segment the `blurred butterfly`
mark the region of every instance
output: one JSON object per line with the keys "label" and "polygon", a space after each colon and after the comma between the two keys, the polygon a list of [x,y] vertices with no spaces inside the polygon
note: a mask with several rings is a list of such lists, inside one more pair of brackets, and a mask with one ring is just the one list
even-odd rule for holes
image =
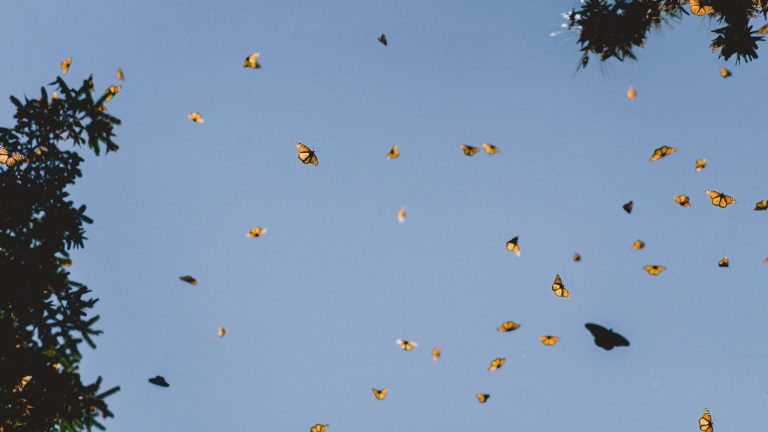
{"label": "blurred butterfly", "polygon": [[763,260],[763,264],[764,264],[768,265],[768,258],[766,258]]}
{"label": "blurred butterfly", "polygon": [[572,258],[574,262],[578,262],[581,261],[582,257],[581,256],[578,252],[575,252]]}
{"label": "blurred butterfly", "polygon": [[149,382],[155,385],[163,387],[169,387],[169,384],[164,377],[157,375],[156,377],[147,379]]}
{"label": "blurred butterfly", "polygon": [[464,144],[460,144],[462,145],[460,146],[462,150],[466,156],[472,156],[478,152],[478,148]]}
{"label": "blurred butterfly", "polygon": [[674,201],[680,205],[681,206],[686,207],[690,207],[689,198],[687,195],[682,194],[674,197]]}
{"label": "blurred butterfly", "polygon": [[546,335],[544,336],[540,336],[539,339],[543,344],[547,346],[551,346],[555,344],[559,341],[560,338],[556,336]]}
{"label": "blurred butterfly", "polygon": [[632,245],[632,249],[635,250],[639,250],[644,248],[645,247],[645,243],[641,240],[636,240]]}
{"label": "blurred butterfly", "polygon": [[4,147],[0,146],[0,164],[4,164],[9,167],[12,167],[19,163],[23,162],[25,160],[24,156],[18,153],[11,153]]}
{"label": "blurred butterfly", "polygon": [[718,263],[718,267],[725,268],[729,267],[729,260],[727,256],[724,256]]}
{"label": "blurred butterfly", "polygon": [[709,410],[705,408],[702,416],[699,420],[699,427],[701,432],[713,432],[713,424]]}
{"label": "blurred butterfly", "polygon": [[382,45],[387,46],[388,44],[387,38],[386,38],[385,34],[381,34],[381,36],[377,39]]}
{"label": "blurred butterfly", "polygon": [[204,119],[200,113],[198,112],[193,112],[189,114],[186,117],[196,123],[204,123]]}
{"label": "blurred butterfly", "polygon": [[703,158],[701,159],[696,160],[695,167],[696,172],[700,172],[703,168],[705,168],[707,163],[707,159]]}
{"label": "blurred butterfly", "polygon": [[372,388],[373,393],[377,400],[382,400],[386,397],[388,393],[388,389],[386,388],[379,390],[375,388]]}
{"label": "blurred butterfly", "polygon": [[106,97],[105,102],[109,102],[114,96],[120,92],[121,88],[121,86],[110,85],[108,88],[105,92]]}
{"label": "blurred butterfly", "polygon": [[570,299],[571,297],[570,293],[565,287],[558,273],[556,275],[554,282],[552,286],[552,290],[556,296],[560,297],[564,297]]}
{"label": "blurred butterfly", "polygon": [[23,376],[20,380],[18,384],[13,387],[12,391],[13,393],[17,393],[22,392],[24,388],[29,382],[32,378],[31,374],[30,376]]}
{"label": "blurred butterfly", "polygon": [[720,192],[711,190],[707,190],[706,193],[711,199],[712,204],[721,208],[724,208],[731,204],[735,204],[736,200],[732,197],[724,194]]}
{"label": "blurred butterfly", "polygon": [[691,13],[698,16],[702,16],[707,14],[711,14],[714,10],[710,5],[703,6],[701,4],[701,2],[708,3],[710,2],[707,0],[690,0]]}
{"label": "blurred butterfly", "polygon": [[759,211],[764,211],[768,209],[768,200],[761,200],[763,201],[758,201],[755,205],[755,206],[754,210]]}
{"label": "blurred butterfly", "polygon": [[497,153],[501,150],[498,147],[493,145],[489,143],[485,143],[483,144],[482,145],[483,149],[485,150],[487,154],[492,155]]}
{"label": "blurred butterfly", "polygon": [[316,167],[318,164],[318,159],[315,154],[313,150],[306,146],[301,143],[295,143],[298,150],[298,157],[301,162],[305,164],[312,164]]}
{"label": "blurred butterfly", "polygon": [[500,332],[510,332],[515,330],[519,328],[520,324],[517,323],[512,321],[508,321],[503,323],[496,329]]}
{"label": "blurred butterfly", "polygon": [[432,356],[433,362],[437,362],[439,358],[441,355],[441,350],[439,347],[435,347],[432,352]]}
{"label": "blurred butterfly", "polygon": [[666,269],[665,266],[651,265],[646,265],[645,267],[644,265],[644,270],[650,275],[654,276],[658,275]]}
{"label": "blurred butterfly", "polygon": [[678,150],[674,147],[663,146],[654,150],[654,151],[650,159],[651,161],[655,161],[672,154]]}
{"label": "blurred butterfly", "polygon": [[506,245],[507,250],[514,253],[515,255],[520,256],[520,249],[518,243],[518,235],[507,242]]}
{"label": "blurred butterfly", "polygon": [[402,349],[406,351],[410,351],[416,347],[418,343],[401,339],[397,339],[396,342]]}
{"label": "blurred butterfly", "polygon": [[310,432],[325,432],[328,430],[329,426],[328,424],[323,425],[321,424],[315,424],[317,425],[311,427]]}
{"label": "blurred butterfly", "polygon": [[223,327],[219,327],[217,333],[219,337],[224,337],[226,333],[226,329]]}
{"label": "blurred butterfly", "polygon": [[116,74],[118,80],[123,81],[125,80],[125,77],[123,72],[121,68],[118,68]]}
{"label": "blurred butterfly", "polygon": [[631,100],[635,100],[636,98],[636,90],[631,85],[627,91],[627,98]]}
{"label": "blurred butterfly", "polygon": [[400,224],[404,223],[406,215],[406,212],[404,208],[401,208],[397,213],[397,218]]}
{"label": "blurred butterfly", "polygon": [[721,67],[720,70],[720,74],[722,78],[727,78],[731,76],[732,74],[729,70],[723,67]]}
{"label": "blurred butterfly", "polygon": [[191,276],[187,275],[183,276],[180,276],[179,279],[192,285],[197,285],[197,280]]}
{"label": "blurred butterfly", "polygon": [[630,201],[621,206],[628,214],[632,214],[631,213],[633,209],[633,201]]}
{"label": "blurred butterfly", "polygon": [[387,154],[387,158],[390,159],[395,159],[399,157],[399,149],[397,145],[393,145],[391,149]]}
{"label": "blurred butterfly", "polygon": [[590,323],[586,323],[585,326],[590,332],[593,335],[595,344],[600,347],[606,350],[611,350],[616,347],[625,346],[629,346],[630,344],[628,340],[621,335],[597,324]]}
{"label": "blurred butterfly", "polygon": [[490,397],[490,395],[489,394],[485,394],[477,393],[476,396],[479,402],[482,404],[486,403],[486,402]]}
{"label": "blurred butterfly", "polygon": [[69,73],[68,72],[72,63],[72,59],[71,57],[66,59],[61,62],[61,67],[63,74]]}
{"label": "blurred butterfly", "polygon": [[489,368],[488,366],[488,371],[494,371],[502,367],[506,361],[505,358],[496,358],[491,361]]}
{"label": "blurred butterfly", "polygon": [[757,30],[757,33],[762,34],[768,34],[768,24],[766,24],[761,27],[761,28]]}
{"label": "blurred butterfly", "polygon": [[247,56],[243,63],[243,67],[246,68],[257,69],[261,68],[260,63],[259,65],[258,61],[260,54],[256,52],[252,54],[248,56]]}
{"label": "blurred butterfly", "polygon": [[247,232],[246,236],[250,238],[259,237],[263,235],[267,232],[267,228],[259,227],[257,226]]}

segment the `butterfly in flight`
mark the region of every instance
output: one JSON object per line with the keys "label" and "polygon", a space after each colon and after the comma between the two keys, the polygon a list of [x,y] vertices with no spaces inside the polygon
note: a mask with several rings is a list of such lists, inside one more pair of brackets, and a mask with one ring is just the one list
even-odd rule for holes
{"label": "butterfly in flight", "polygon": [[627,91],[626,96],[627,94],[627,98],[631,100],[635,100],[637,95],[635,88],[631,86]]}
{"label": "butterfly in flight", "polygon": [[437,362],[441,355],[441,350],[439,347],[435,347],[432,352],[432,356],[433,362]]}
{"label": "butterfly in flight", "polygon": [[116,73],[117,77],[118,80],[123,81],[125,80],[125,77],[123,72],[121,68],[118,68]]}
{"label": "butterfly in flight", "polygon": [[494,371],[502,367],[504,364],[506,360],[505,358],[496,358],[491,361],[491,362],[488,368],[488,371]]}
{"label": "butterfly in flight", "polygon": [[258,61],[260,54],[256,52],[252,54],[248,56],[247,56],[243,63],[243,68],[259,69],[262,67],[261,66],[258,62]]}
{"label": "butterfly in flight", "polygon": [[398,222],[402,224],[403,223],[404,223],[406,215],[406,212],[404,208],[402,208],[398,211],[397,216]]}
{"label": "butterfly in flight", "polygon": [[580,253],[576,252],[575,251],[572,258],[574,262],[578,262],[581,261],[582,257]]}
{"label": "butterfly in flight", "polygon": [[186,276],[180,276],[179,279],[192,285],[197,285],[197,280],[193,277],[189,275],[184,275]]}
{"label": "butterfly in flight", "polygon": [[622,207],[626,213],[631,214],[631,213],[633,209],[633,201],[628,201],[630,202],[625,203]]}
{"label": "butterfly in flight", "polygon": [[406,351],[410,351],[415,348],[418,344],[415,342],[413,342],[401,339],[397,339],[396,342],[402,349]]}
{"label": "butterfly in flight", "polygon": [[204,119],[202,115],[198,112],[193,112],[189,114],[186,117],[196,123],[204,123]]}
{"label": "butterfly in flight", "polygon": [[654,150],[654,151],[650,159],[652,161],[656,161],[662,158],[670,155],[676,152],[676,147],[663,146]]}
{"label": "butterfly in flight", "polygon": [[224,337],[226,333],[226,329],[223,327],[219,327],[217,333],[219,337]]}
{"label": "butterfly in flight", "polygon": [[518,242],[519,236],[515,236],[515,237],[511,239],[506,243],[506,247],[508,251],[512,252],[519,257],[520,255],[520,248],[518,244]]}
{"label": "butterfly in flight", "polygon": [[754,210],[759,211],[764,211],[768,209],[768,200],[761,200],[761,201],[756,202]]}
{"label": "butterfly in flight", "polygon": [[317,424],[313,426],[312,426],[310,430],[310,432],[325,432],[328,430],[329,426],[328,424],[322,425],[324,424]]}
{"label": "butterfly in flight", "polygon": [[724,256],[718,263],[718,267],[725,268],[729,267],[729,260],[727,256]]}
{"label": "butterfly in flight", "polygon": [[707,159],[704,158],[696,160],[695,167],[696,172],[699,172],[703,170],[703,168],[705,168],[707,163]]}
{"label": "butterfly in flight", "polygon": [[547,346],[551,346],[557,343],[560,339],[559,337],[550,335],[546,335],[544,336],[540,336],[539,339],[543,344]]}
{"label": "butterfly in flight", "polygon": [[386,46],[388,45],[388,41],[385,35],[386,34],[381,34],[381,36],[377,39],[382,45]]}
{"label": "butterfly in flight", "polygon": [[706,193],[710,198],[713,205],[718,207],[723,208],[727,207],[728,205],[735,204],[736,200],[730,196],[717,191],[711,190],[707,190]]}
{"label": "butterfly in flight", "polygon": [[386,397],[388,393],[388,389],[386,388],[379,390],[375,388],[372,388],[373,393],[376,399],[381,400],[382,400]]}
{"label": "butterfly in flight", "polygon": [[397,145],[393,145],[391,149],[387,154],[387,158],[390,159],[395,159],[399,157],[399,149]]}
{"label": "butterfly in flight", "polygon": [[702,416],[699,420],[699,427],[701,432],[713,432],[713,424],[709,410],[705,408]]}
{"label": "butterfly in flight", "polygon": [[462,143],[460,147],[466,156],[472,156],[478,152],[479,150],[478,148],[464,144],[463,145]]}
{"label": "butterfly in flight", "polygon": [[512,321],[508,321],[503,323],[496,329],[500,332],[510,332],[515,330],[519,328],[520,324],[517,323]]}
{"label": "butterfly in flight", "polygon": [[311,164],[318,167],[318,159],[313,150],[301,143],[295,143],[298,151],[298,158],[302,163],[307,164]]}
{"label": "butterfly in flight", "polygon": [[720,74],[722,78],[727,78],[731,76],[732,76],[732,74],[729,70],[724,67],[721,67],[720,70]]}
{"label": "butterfly in flight", "polygon": [[162,387],[169,387],[169,384],[164,377],[163,377],[159,375],[156,376],[148,379],[149,382],[155,385]]}
{"label": "butterfly in flight", "polygon": [[762,34],[768,34],[768,24],[766,24],[761,27],[761,28],[757,30],[757,33]]}
{"label": "butterfly in flight", "polygon": [[493,145],[489,143],[485,143],[481,145],[488,155],[493,155],[499,152],[500,150],[498,147]]}
{"label": "butterfly in flight", "polygon": [[552,285],[552,290],[556,296],[560,297],[564,297],[570,299],[571,297],[570,293],[565,287],[563,283],[559,274],[556,274],[555,279]]}
{"label": "butterfly in flight", "polygon": [[639,250],[644,248],[645,247],[645,243],[641,240],[640,241],[639,239],[634,242],[633,241],[632,248],[634,250]]}
{"label": "butterfly in flight", "polygon": [[487,401],[490,397],[490,395],[488,394],[477,393],[476,396],[479,402],[482,404],[486,403]]}
{"label": "butterfly in flight", "polygon": [[105,102],[109,102],[112,98],[120,92],[121,88],[121,86],[112,85],[108,87],[109,88],[105,91],[106,99],[105,97]]}
{"label": "butterfly in flight", "polygon": [[66,59],[61,62],[61,67],[63,74],[67,74],[69,70],[72,63],[72,59],[71,57]]}
{"label": "butterfly in flight", "polygon": [[625,346],[629,346],[630,344],[628,340],[621,335],[611,330],[597,324],[590,323],[586,323],[585,326],[590,332],[593,335],[595,344],[600,347],[606,350],[611,350],[616,347]]}
{"label": "butterfly in flight", "polygon": [[682,194],[674,197],[674,201],[683,207],[690,207],[689,198],[687,195]]}
{"label": "butterfly in flight", "polygon": [[658,275],[666,269],[665,266],[651,265],[646,265],[645,267],[644,265],[644,270],[650,275],[654,276]]}
{"label": "butterfly in flight", "polygon": [[259,237],[263,235],[267,232],[267,228],[259,227],[257,226],[250,230],[246,233],[246,236],[250,238]]}

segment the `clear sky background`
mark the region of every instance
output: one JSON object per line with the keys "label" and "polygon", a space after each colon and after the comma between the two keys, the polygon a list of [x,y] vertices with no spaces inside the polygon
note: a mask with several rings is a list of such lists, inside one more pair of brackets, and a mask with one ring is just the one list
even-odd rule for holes
{"label": "clear sky background", "polygon": [[[329,423],[332,431],[694,431],[705,406],[720,430],[761,430],[768,401],[765,264],[768,214],[752,211],[755,201],[766,199],[765,60],[739,65],[722,63],[708,48],[713,22],[694,16],[652,35],[638,62],[599,64],[575,74],[579,56],[575,33],[555,36],[572,1],[270,1],[174,2],[105,0],[5,2],[0,20],[0,95],[39,95],[39,86],[56,78],[62,58],[74,58],[67,80],[76,85],[93,72],[98,91],[117,83],[114,70],[122,66],[127,80],[108,108],[124,122],[117,130],[120,152],[88,160],[74,195],[94,219],[85,249],[74,253],[73,278],[93,288],[103,334],[95,351],[84,347],[83,373],[90,381],[99,375],[123,390],[108,399],[116,417],[106,423],[109,431],[306,431],[314,423]],[[633,345],[607,352],[596,347],[583,325],[588,321],[614,328]],[[709,205],[705,189],[725,191],[739,202],[723,210]],[[316,150],[320,166],[301,165],[296,156],[297,140]],[[459,144],[500,146],[500,154],[463,156]],[[555,298],[549,286],[558,272],[574,299]],[[678,147],[676,154],[652,164],[647,158],[661,144]],[[262,70],[243,69],[242,60],[259,50]],[[520,330],[502,335],[495,328],[506,319],[522,323]],[[522,257],[506,252],[505,241],[519,234]],[[494,357],[507,357],[507,365],[492,374],[485,369]],[[642,269],[648,263],[668,266],[659,277],[650,277]],[[544,347],[536,338],[547,333],[562,338],[554,347]],[[244,234],[256,224],[269,230],[263,238],[249,239]],[[397,337],[420,343],[411,353],[397,348]],[[0,105],[2,125],[12,124],[10,102]],[[146,382],[159,373],[172,385],[165,390]],[[374,400],[370,387],[391,389],[385,401]],[[693,207],[681,208],[671,198],[685,192]],[[194,124],[185,117],[192,110],[203,113],[205,124]],[[694,172],[694,161],[704,156],[710,163],[701,173]],[[196,288],[177,280],[187,273],[200,280]],[[384,158],[392,144],[400,145],[400,159]],[[394,215],[403,205],[409,214],[401,226]],[[430,359],[434,345],[444,350],[438,364]],[[734,75],[723,81],[717,69],[725,64]],[[474,399],[477,392],[492,394],[485,406]],[[638,90],[634,103],[624,96],[630,84]],[[631,198],[636,208],[629,216],[620,207]],[[648,243],[640,252],[629,248],[636,238]],[[725,254],[731,258],[730,269],[716,267]],[[375,40],[383,32],[390,40],[387,48]],[[216,336],[217,326],[227,327],[225,338]]]}

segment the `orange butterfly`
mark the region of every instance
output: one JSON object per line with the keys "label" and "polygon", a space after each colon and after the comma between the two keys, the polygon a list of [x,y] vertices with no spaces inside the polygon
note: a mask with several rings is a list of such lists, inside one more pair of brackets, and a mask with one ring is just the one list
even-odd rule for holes
{"label": "orange butterfly", "polygon": [[676,147],[673,147],[663,146],[654,150],[654,151],[650,159],[651,161],[655,161],[667,156],[668,156],[676,152]]}
{"label": "orange butterfly", "polygon": [[732,197],[723,193],[717,191],[711,190],[707,190],[706,193],[710,198],[713,205],[718,207],[723,208],[727,207],[728,205],[735,204],[736,200]]}
{"label": "orange butterfly", "polygon": [[556,275],[554,282],[552,286],[552,290],[556,296],[560,297],[564,297],[570,299],[571,297],[570,293],[565,287],[558,273]]}
{"label": "orange butterfly", "polygon": [[540,336],[539,339],[543,344],[547,346],[551,346],[557,343],[560,339],[559,337],[550,335],[546,335],[544,336]]}

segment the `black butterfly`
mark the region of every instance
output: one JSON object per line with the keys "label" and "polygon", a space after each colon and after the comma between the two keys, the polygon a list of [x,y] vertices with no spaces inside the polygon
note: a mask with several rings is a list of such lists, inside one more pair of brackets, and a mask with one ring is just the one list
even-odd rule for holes
{"label": "black butterfly", "polygon": [[158,386],[165,387],[169,387],[169,383],[166,381],[164,377],[158,375],[157,377],[151,378],[148,379],[149,382]]}
{"label": "black butterfly", "polygon": [[385,46],[389,45],[388,44],[387,38],[386,38],[385,34],[382,34],[378,39],[379,42]]}
{"label": "black butterfly", "polygon": [[606,350],[610,350],[619,346],[629,346],[630,344],[628,340],[619,334],[614,332],[599,325],[591,323],[586,323],[585,327],[591,332],[594,337],[594,341],[596,345]]}
{"label": "black butterfly", "polygon": [[633,201],[630,201],[628,202],[621,207],[628,213],[631,213],[633,208]]}

